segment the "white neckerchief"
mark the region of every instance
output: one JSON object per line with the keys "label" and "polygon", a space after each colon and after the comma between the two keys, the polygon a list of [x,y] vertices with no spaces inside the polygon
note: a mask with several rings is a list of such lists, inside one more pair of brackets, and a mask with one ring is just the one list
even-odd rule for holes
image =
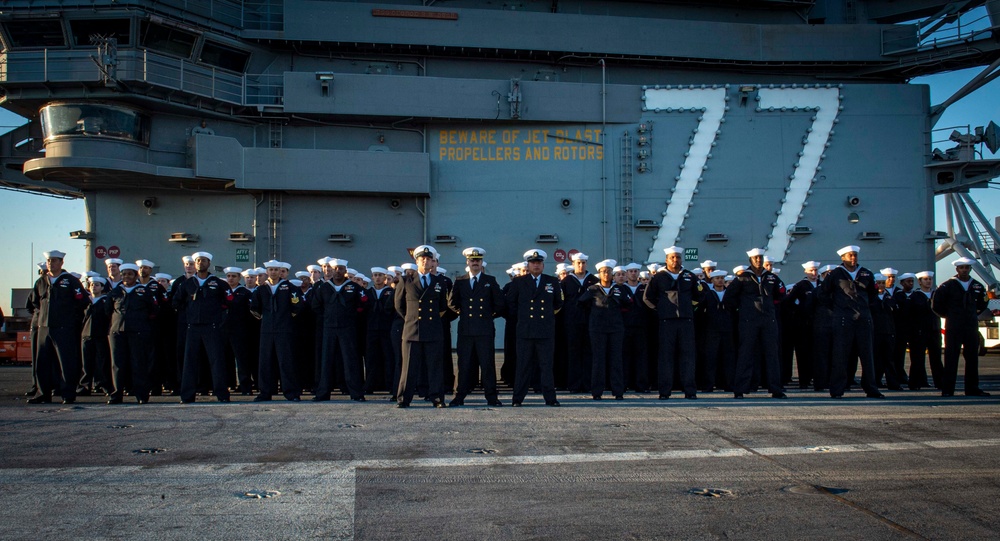
{"label": "white neckerchief", "polygon": [[962,281],[956,278],[956,282],[957,280],[962,286],[964,290],[968,291],[969,288],[971,284],[972,280],[971,278],[967,281]]}
{"label": "white neckerchief", "polygon": [[129,287],[123,285],[121,286],[126,293],[130,293],[135,289],[142,286],[137,282],[135,286]]}
{"label": "white neckerchief", "polygon": [[92,299],[92,304],[96,304],[100,299],[104,297],[104,294],[101,295],[93,298]]}

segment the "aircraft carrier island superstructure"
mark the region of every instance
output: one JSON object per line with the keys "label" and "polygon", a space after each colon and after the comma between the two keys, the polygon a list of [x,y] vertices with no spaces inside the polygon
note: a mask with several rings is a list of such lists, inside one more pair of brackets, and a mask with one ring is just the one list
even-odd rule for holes
{"label": "aircraft carrier island superstructure", "polygon": [[[495,275],[534,245],[558,262],[574,250],[621,261],[662,262],[664,246],[684,246],[689,267],[709,257],[726,269],[745,262],[745,249],[761,247],[797,275],[801,261],[834,262],[837,247],[858,243],[864,265],[919,270],[933,266],[936,242],[948,233],[934,231],[933,194],[965,191],[996,171],[933,165],[932,129],[940,109],[931,107],[927,86],[905,84],[914,76],[964,67],[987,66],[1000,58],[993,20],[1000,21],[997,2],[817,0],[670,1],[464,0],[373,2],[302,0],[223,1],[139,0],[9,0],[0,9],[2,106],[30,120],[3,138],[3,185],[86,198],[87,228],[72,235],[86,243],[89,265],[100,271],[105,255],[152,259],[166,272],[179,270],[181,256],[201,249],[215,254],[215,264],[248,267],[275,257],[301,268],[324,254],[346,259],[356,268],[403,263],[414,245],[433,243],[452,277],[463,270],[462,247],[483,246]],[[936,35],[977,8],[980,30]]]}

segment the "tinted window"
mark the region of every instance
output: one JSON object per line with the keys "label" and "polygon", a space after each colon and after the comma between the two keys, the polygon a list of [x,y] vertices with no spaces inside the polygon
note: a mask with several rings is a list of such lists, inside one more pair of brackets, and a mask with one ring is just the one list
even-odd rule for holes
{"label": "tinted window", "polygon": [[196,35],[144,21],[142,25],[140,41],[142,46],[158,51],[186,58],[190,57],[196,39]]}
{"label": "tinted window", "polygon": [[129,19],[112,19],[108,20],[96,19],[69,20],[73,46],[87,46],[91,45],[91,36],[112,37],[116,38],[119,46],[125,46],[130,45]]}
{"label": "tinted window", "polygon": [[14,47],[47,47],[66,46],[61,24],[58,20],[46,19],[40,20],[21,19],[3,24]]}
{"label": "tinted window", "polygon": [[250,55],[248,52],[232,48],[209,41],[206,41],[203,46],[199,61],[221,68],[233,71],[242,72],[245,68]]}

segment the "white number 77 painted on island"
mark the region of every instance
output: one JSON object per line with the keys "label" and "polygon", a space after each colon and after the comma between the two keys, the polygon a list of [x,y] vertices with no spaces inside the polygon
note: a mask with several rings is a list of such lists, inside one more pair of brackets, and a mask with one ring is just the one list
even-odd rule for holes
{"label": "white number 77 painted on island", "polygon": [[[763,113],[779,112],[789,110],[813,110],[814,114],[792,173],[788,177],[785,195],[780,202],[766,248],[766,254],[777,261],[785,260],[791,240],[790,231],[795,227],[806,204],[806,200],[817,173],[840,109],[840,88],[834,87],[773,88],[763,87],[756,91],[759,99],[757,110]],[[705,170],[717,137],[725,121],[728,98],[728,86],[714,88],[686,87],[644,89],[644,110],[659,112],[699,112],[698,125],[693,134],[665,212],[659,231],[650,250],[649,259],[659,261],[658,253],[677,242]]]}

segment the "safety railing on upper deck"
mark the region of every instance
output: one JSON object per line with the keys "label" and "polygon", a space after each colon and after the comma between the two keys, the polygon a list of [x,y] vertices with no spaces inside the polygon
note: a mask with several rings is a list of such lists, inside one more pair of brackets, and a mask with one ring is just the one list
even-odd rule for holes
{"label": "safety railing on upper deck", "polygon": [[[281,107],[283,103],[283,74],[239,74],[144,50],[119,50],[117,56],[118,64],[112,75],[127,89],[129,84],[139,82],[243,106]],[[96,55],[90,51],[58,49],[43,49],[35,51],[12,51],[0,55],[0,83],[17,83],[100,82],[105,77],[95,61]]]}
{"label": "safety railing on upper deck", "polygon": [[1000,29],[1000,22],[995,23],[991,18],[990,13],[996,17],[1000,12],[1000,0],[988,0],[984,5],[968,11],[948,22],[942,21],[930,25],[922,30],[919,23],[902,25],[882,30],[882,53],[888,55],[927,51],[962,44],[968,44],[983,39],[991,38],[994,31]]}

